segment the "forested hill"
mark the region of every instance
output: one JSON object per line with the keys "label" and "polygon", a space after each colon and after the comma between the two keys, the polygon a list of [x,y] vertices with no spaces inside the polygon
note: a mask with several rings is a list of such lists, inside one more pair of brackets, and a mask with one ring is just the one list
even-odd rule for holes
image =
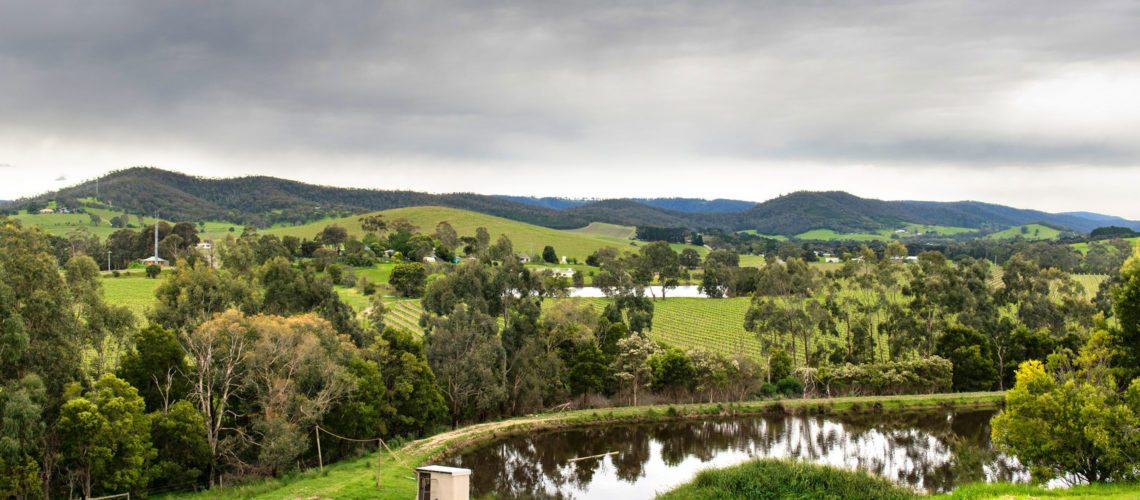
{"label": "forested hill", "polygon": [[[753,230],[767,234],[794,235],[817,228],[849,233],[896,228],[905,223],[996,229],[1033,223],[1039,223],[1086,232],[1108,224],[1140,230],[1140,222],[1086,212],[1055,214],[972,201],[955,202],[889,201],[862,198],[843,192],[796,192],[757,204],[736,200],[704,200],[683,198],[591,200],[495,196],[466,193],[432,194],[403,190],[361,189],[321,186],[265,176],[218,179],[196,177],[155,168],[139,167],[112,172],[99,180],[99,200],[133,215],[158,213],[164,218],[175,220],[221,220],[264,227],[272,224],[309,222],[326,217],[412,206],[433,205],[464,209],[558,229],[578,228],[595,221],[634,226],[686,227],[698,229]],[[70,207],[95,194],[95,180],[53,192],[7,203],[11,209],[54,200]]]}
{"label": "forested hill", "polygon": [[[411,206],[435,205],[466,209],[555,228],[581,227],[591,222],[551,209],[545,209],[484,195],[460,193],[439,195],[403,190],[358,189],[322,186],[263,176],[218,179],[197,177],[150,167],[137,167],[113,172],[99,179],[99,200],[132,214],[152,214],[157,211],[162,217],[172,220],[222,220],[258,226],[265,226],[280,223],[302,223],[330,216]],[[75,200],[94,196],[96,185],[94,180],[37,197],[32,200]]]}
{"label": "forested hill", "polygon": [[[1039,223],[1086,232],[1105,225],[1104,215],[1092,214],[1084,216],[1075,213],[1055,214],[973,201],[949,202],[907,201],[885,201],[858,197],[845,192],[797,192],[764,202],[740,214],[734,225],[741,229],[754,229],[762,233],[791,235],[818,228],[832,229],[839,232],[853,232],[895,228],[904,223],[913,223],[970,228],[1002,228],[1033,223]],[[1140,222],[1115,218],[1111,224],[1132,228],[1140,227]]]}

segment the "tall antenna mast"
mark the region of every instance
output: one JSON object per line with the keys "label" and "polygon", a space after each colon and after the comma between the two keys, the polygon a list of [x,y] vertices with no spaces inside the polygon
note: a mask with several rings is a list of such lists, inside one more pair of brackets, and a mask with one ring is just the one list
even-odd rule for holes
{"label": "tall antenna mast", "polygon": [[154,257],[156,261],[159,259],[159,246],[158,248],[159,240],[158,226],[159,222],[158,218],[159,214],[157,210],[155,213],[154,236]]}

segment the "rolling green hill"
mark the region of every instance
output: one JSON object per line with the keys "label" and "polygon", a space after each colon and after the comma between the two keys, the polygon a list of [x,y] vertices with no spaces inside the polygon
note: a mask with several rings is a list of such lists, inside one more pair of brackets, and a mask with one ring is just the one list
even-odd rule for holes
{"label": "rolling green hill", "polygon": [[[540,254],[546,244],[553,246],[558,254],[583,260],[597,249],[608,246],[620,249],[635,249],[628,237],[620,237],[615,234],[627,234],[630,228],[608,224],[595,224],[579,230],[572,231],[552,229],[471,211],[435,206],[421,206],[395,209],[376,212],[387,220],[406,219],[420,228],[422,232],[430,233],[441,221],[448,221],[461,236],[474,234],[477,227],[486,227],[494,239],[503,233],[510,238],[516,251],[533,255]],[[283,226],[266,229],[265,233],[311,238],[328,225],[335,224],[345,228],[352,234],[362,234],[360,220],[363,215],[322,220],[299,226]],[[703,247],[676,245],[676,249],[691,247],[702,253],[708,252]]]}

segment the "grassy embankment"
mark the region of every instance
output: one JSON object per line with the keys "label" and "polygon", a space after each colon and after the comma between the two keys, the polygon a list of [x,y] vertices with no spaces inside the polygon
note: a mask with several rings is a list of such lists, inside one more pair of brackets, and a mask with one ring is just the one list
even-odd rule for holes
{"label": "grassy embankment", "polygon": [[1003,399],[1001,393],[962,393],[950,394],[769,401],[757,401],[727,404],[662,405],[573,411],[517,418],[468,426],[412,442],[380,457],[380,489],[376,487],[377,454],[372,454],[326,466],[324,473],[312,470],[284,478],[267,480],[196,494],[186,494],[179,497],[210,498],[254,498],[275,499],[298,498],[358,498],[405,499],[415,497],[414,468],[458,452],[480,446],[497,439],[547,429],[569,428],[620,422],[628,423],[661,420],[694,419],[775,412],[806,413],[851,413],[905,411],[952,407],[997,408]]}
{"label": "grassy embankment", "polygon": [[1010,499],[1067,498],[1130,499],[1140,498],[1140,484],[1107,484],[1083,485],[1066,488],[1048,489],[1031,485],[1002,483],[990,484],[981,483],[964,485],[947,494],[924,496],[868,473],[788,460],[760,459],[728,468],[703,471],[692,481],[658,497],[664,500],[812,498],[910,499],[915,498],[952,499]]}

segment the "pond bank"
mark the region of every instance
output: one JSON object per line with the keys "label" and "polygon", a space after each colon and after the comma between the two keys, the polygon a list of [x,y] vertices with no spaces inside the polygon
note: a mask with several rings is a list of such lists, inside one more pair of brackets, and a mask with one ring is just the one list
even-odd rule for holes
{"label": "pond bank", "polygon": [[376,454],[343,461],[326,467],[323,474],[311,471],[284,478],[266,480],[203,493],[202,497],[257,498],[411,498],[415,497],[414,467],[465,450],[474,448],[498,439],[541,430],[560,429],[607,424],[787,413],[800,414],[866,414],[915,411],[943,408],[999,408],[1003,400],[1002,392],[948,394],[757,401],[733,403],[666,405],[581,410],[537,415],[467,426],[409,443],[390,454],[385,452],[381,459],[381,489],[376,488]]}

